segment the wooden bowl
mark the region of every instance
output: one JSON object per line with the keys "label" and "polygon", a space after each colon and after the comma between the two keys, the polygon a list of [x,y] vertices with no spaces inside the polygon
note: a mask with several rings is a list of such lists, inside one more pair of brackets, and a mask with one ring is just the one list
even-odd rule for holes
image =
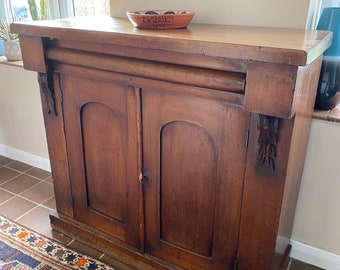
{"label": "wooden bowl", "polygon": [[134,26],[138,28],[151,29],[168,29],[185,28],[191,21],[195,13],[191,11],[181,10],[143,10],[139,11],[126,12],[126,13],[130,21]]}

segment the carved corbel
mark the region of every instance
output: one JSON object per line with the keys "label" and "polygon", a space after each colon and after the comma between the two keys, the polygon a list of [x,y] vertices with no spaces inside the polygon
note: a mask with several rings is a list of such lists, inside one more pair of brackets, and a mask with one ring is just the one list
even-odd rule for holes
{"label": "carved corbel", "polygon": [[45,112],[49,115],[53,115],[57,116],[54,91],[52,76],[47,73],[43,73],[39,72],[38,75],[38,81],[40,88],[41,91],[45,101],[47,112]]}
{"label": "carved corbel", "polygon": [[275,117],[263,115],[259,115],[258,123],[257,128],[259,133],[258,134],[257,146],[255,166],[257,168],[264,166],[268,167],[275,171],[276,164],[277,150],[278,137],[279,127],[279,119]]}

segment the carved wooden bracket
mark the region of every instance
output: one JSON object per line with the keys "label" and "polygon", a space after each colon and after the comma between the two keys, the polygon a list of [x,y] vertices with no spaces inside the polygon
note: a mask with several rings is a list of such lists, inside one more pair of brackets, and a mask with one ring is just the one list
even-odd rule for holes
{"label": "carved wooden bracket", "polygon": [[40,89],[44,97],[46,105],[47,110],[47,114],[52,114],[56,116],[57,116],[57,113],[55,103],[55,98],[53,86],[53,81],[48,73],[40,73],[39,71],[38,76],[38,82],[40,86]]}
{"label": "carved wooden bracket", "polygon": [[259,132],[257,143],[258,143],[256,155],[256,159],[255,166],[257,168],[263,165],[270,168],[275,171],[277,151],[278,136],[279,126],[279,118],[263,115],[259,115],[258,123],[257,128]]}

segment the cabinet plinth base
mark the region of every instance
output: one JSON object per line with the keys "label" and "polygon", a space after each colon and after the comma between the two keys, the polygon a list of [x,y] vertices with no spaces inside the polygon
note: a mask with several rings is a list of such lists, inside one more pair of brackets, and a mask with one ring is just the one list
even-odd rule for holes
{"label": "cabinet plinth base", "polygon": [[56,212],[52,212],[50,215],[51,226],[53,230],[60,232],[85,244],[104,253],[120,262],[136,269],[151,270],[183,270],[183,268],[168,264],[150,255],[141,253],[136,249],[125,244],[124,243],[88,226]]}

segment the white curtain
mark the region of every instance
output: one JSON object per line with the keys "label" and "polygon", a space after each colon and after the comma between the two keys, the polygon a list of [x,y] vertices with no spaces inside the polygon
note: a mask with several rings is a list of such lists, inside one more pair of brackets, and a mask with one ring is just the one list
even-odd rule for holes
{"label": "white curtain", "polygon": [[64,18],[73,17],[75,13],[74,11],[74,7],[73,0],[49,0],[48,7],[49,5],[49,10],[50,14],[49,14],[51,19],[55,19]]}
{"label": "white curtain", "polygon": [[11,20],[9,12],[10,11],[9,6],[8,0],[1,0],[0,3],[0,19],[2,19],[6,21],[6,22],[10,22]]}
{"label": "white curtain", "polygon": [[73,0],[74,2],[75,16],[88,16],[101,15],[105,15],[110,16],[110,1],[108,0]]}

